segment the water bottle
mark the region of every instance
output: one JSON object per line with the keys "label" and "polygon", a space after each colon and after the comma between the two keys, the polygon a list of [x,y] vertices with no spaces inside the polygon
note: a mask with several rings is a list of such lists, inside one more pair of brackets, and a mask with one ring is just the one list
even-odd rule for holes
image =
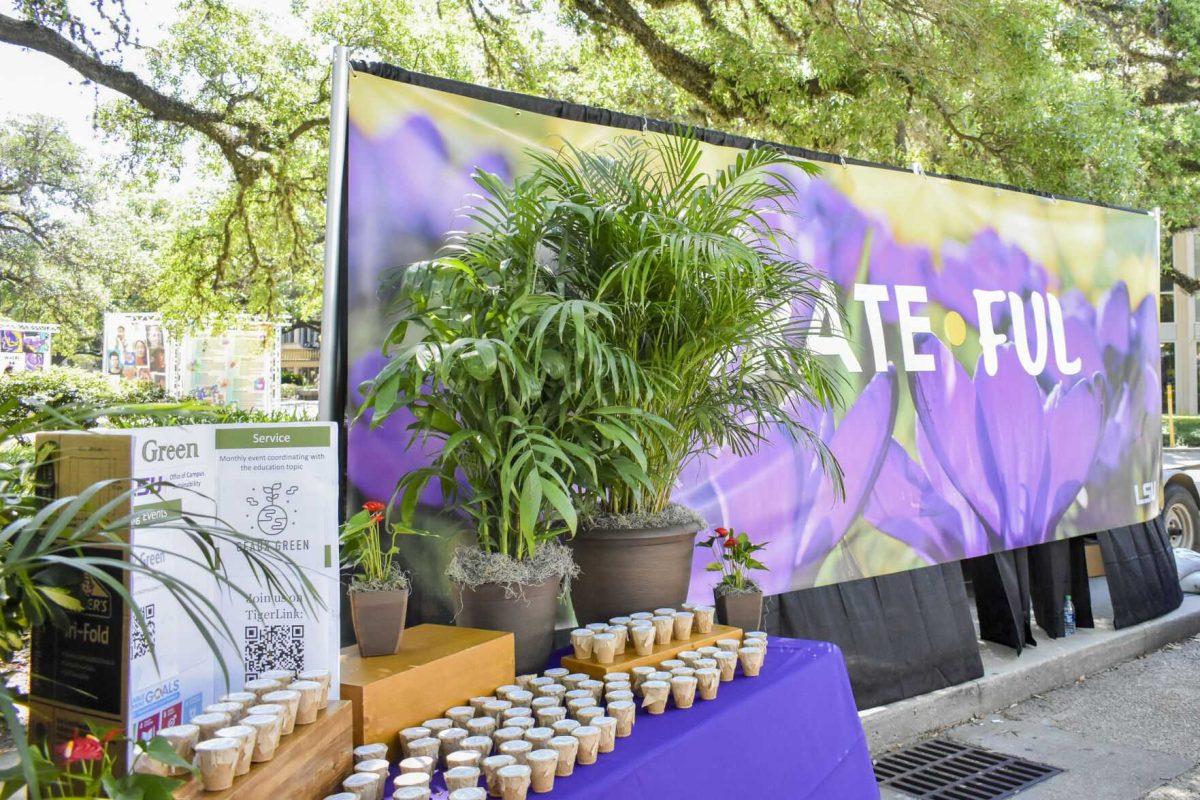
{"label": "water bottle", "polygon": [[1065,635],[1070,636],[1076,632],[1076,619],[1075,608],[1069,593],[1066,597],[1063,610],[1063,615]]}

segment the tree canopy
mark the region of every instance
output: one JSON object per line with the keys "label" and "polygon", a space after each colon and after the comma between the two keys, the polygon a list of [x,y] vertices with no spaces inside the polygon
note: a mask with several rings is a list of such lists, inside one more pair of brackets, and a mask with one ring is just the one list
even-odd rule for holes
{"label": "tree canopy", "polygon": [[0,17],[0,42],[47,53],[121,97],[98,108],[99,129],[125,145],[122,191],[144,194],[186,165],[199,166],[206,182],[173,208],[154,253],[158,302],[170,315],[194,317],[194,309],[311,318],[319,314],[328,115],[328,53],[333,43],[347,44],[356,56],[386,60],[415,70],[747,134],[805,147],[1073,196],[1163,210],[1164,231],[1200,224],[1200,0],[556,0],[314,0],[290,4],[298,25],[284,32],[260,14],[221,0],[180,0],[175,23],[151,46],[140,41],[138,16],[120,0],[12,0]]}

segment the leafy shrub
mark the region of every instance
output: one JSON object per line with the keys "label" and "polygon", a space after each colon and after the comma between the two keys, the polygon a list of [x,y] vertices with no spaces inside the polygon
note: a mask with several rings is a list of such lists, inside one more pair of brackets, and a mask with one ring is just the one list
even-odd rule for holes
{"label": "leafy shrub", "polygon": [[[1174,418],[1175,440],[1175,447],[1200,447],[1200,416],[1178,416]],[[1168,422],[1165,416],[1162,424],[1163,446],[1170,446]]]}
{"label": "leafy shrub", "polygon": [[0,427],[8,428],[24,417],[36,406],[45,405],[54,408],[69,406],[82,406],[97,408],[167,402],[169,398],[163,389],[151,383],[125,381],[114,383],[101,374],[70,367],[51,367],[40,371],[26,371],[0,376],[0,408],[7,410],[0,414]]}

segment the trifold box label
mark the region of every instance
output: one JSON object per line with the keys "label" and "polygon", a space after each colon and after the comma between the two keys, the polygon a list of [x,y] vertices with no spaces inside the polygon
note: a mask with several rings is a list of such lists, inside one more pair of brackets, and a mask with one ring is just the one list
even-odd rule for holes
{"label": "trifold box label", "polygon": [[[133,522],[127,533],[137,559],[211,598],[235,637],[221,649],[230,674],[228,685],[200,631],[160,581],[137,574],[124,578],[148,629],[144,633],[103,583],[84,576],[79,592],[83,610],[71,614],[69,626],[37,630],[32,647],[31,717],[35,735],[62,738],[91,718],[121,724],[131,737],[150,738],[160,729],[185,722],[221,696],[268,669],[330,669],[336,698],[338,660],[337,431],[331,422],[180,426],[107,432],[73,432],[41,435],[38,442],[56,449],[50,473],[55,496],[73,496],[96,482],[115,479],[123,483],[102,494],[110,499],[133,479],[141,487],[121,514],[130,514]],[[280,551],[301,566],[325,606],[314,611],[297,595],[280,595],[260,585],[245,555],[247,551]],[[185,517],[209,524],[226,524],[248,538],[221,546],[220,560],[228,576],[250,599],[221,588],[181,526]]]}

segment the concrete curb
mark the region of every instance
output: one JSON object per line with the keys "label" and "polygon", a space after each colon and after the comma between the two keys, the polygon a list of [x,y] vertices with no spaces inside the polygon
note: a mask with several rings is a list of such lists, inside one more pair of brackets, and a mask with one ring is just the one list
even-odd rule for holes
{"label": "concrete curb", "polygon": [[983,678],[861,712],[860,717],[872,753],[882,753],[926,735],[1002,709],[1030,697],[1073,682],[1082,676],[1102,671],[1120,663],[1200,633],[1200,597],[1185,595],[1184,605],[1168,615],[1127,629],[1089,632],[1088,641],[1080,646],[1068,648],[1060,645],[1058,652],[1038,652],[1042,647],[1026,650],[1011,668],[985,674]]}

